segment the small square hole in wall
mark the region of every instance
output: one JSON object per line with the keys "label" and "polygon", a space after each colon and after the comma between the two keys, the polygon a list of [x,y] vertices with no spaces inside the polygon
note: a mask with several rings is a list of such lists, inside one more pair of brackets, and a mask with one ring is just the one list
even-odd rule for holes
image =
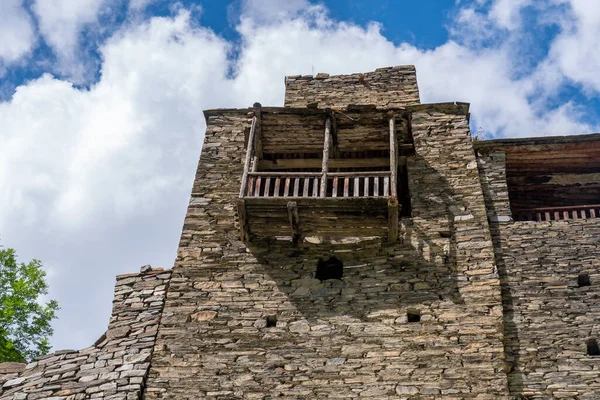
{"label": "small square hole in wall", "polygon": [[322,281],[332,279],[342,279],[343,275],[343,263],[338,259],[334,257],[331,257],[327,260],[319,259],[315,276],[315,278]]}
{"label": "small square hole in wall", "polygon": [[420,312],[413,310],[407,312],[407,322],[412,323],[420,322],[421,318]]}
{"label": "small square hole in wall", "polygon": [[266,327],[268,328],[272,327],[276,327],[277,321],[277,320],[276,316],[267,316],[266,321]]}
{"label": "small square hole in wall", "polygon": [[587,355],[592,356],[600,356],[600,349],[598,343],[595,339],[589,339],[586,344],[587,350]]}
{"label": "small square hole in wall", "polygon": [[580,287],[591,286],[591,282],[589,274],[585,273],[582,273],[578,275],[578,286]]}

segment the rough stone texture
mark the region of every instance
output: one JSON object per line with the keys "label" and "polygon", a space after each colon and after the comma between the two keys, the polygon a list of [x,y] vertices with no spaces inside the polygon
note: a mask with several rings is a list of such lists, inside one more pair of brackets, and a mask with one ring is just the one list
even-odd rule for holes
{"label": "rough stone texture", "polygon": [[140,399],[148,371],[159,322],[162,312],[165,294],[172,272],[159,269],[146,269],[144,273],[122,275],[117,277],[112,313],[107,332],[95,345],[82,350],[63,350],[39,358],[28,364],[22,373],[13,374],[8,380],[3,378],[2,371],[7,368],[7,364],[0,364],[0,400],[33,400],[37,399],[70,400],[101,398],[120,400]]}
{"label": "rough stone texture", "polygon": [[[240,241],[235,202],[239,191],[244,153],[244,132],[251,116],[236,109],[208,117],[207,132],[186,219],[145,394],[145,399],[238,398],[399,398],[496,399],[509,398],[502,343],[502,312],[499,280],[495,270],[492,244],[473,150],[470,144],[465,109],[446,105],[441,113],[436,106],[421,108],[413,117],[416,158],[409,166],[412,200],[417,207],[414,220],[403,220],[403,244],[388,244],[380,239],[356,242],[306,243],[294,248],[288,241],[267,240],[248,247]],[[344,279],[322,282],[314,278],[318,260],[333,255],[344,262]],[[421,322],[411,323],[406,319],[409,312],[421,314]],[[276,317],[276,327],[267,327],[267,318]]]}
{"label": "rough stone texture", "polygon": [[346,75],[329,76],[328,74],[318,74],[314,76],[288,76],[285,81],[286,87],[285,106],[292,107],[305,107],[310,104],[323,108],[341,108],[350,105],[376,105],[381,108],[402,107],[419,104],[419,94],[415,68],[411,65],[379,68],[374,72]]}
{"label": "rough stone texture", "polygon": [[[479,165],[489,213],[499,271],[502,283],[505,329],[505,346],[510,392],[516,398],[539,399],[558,398],[581,399],[598,399],[600,391],[600,356],[587,356],[586,343],[589,339],[600,340],[600,311],[598,307],[600,296],[600,264],[598,260],[598,249],[600,245],[600,226],[597,219],[542,222],[513,222],[505,217],[510,214],[509,198],[504,173],[504,152],[494,152],[479,157]],[[591,279],[592,286],[577,287],[579,273],[588,273]]]}

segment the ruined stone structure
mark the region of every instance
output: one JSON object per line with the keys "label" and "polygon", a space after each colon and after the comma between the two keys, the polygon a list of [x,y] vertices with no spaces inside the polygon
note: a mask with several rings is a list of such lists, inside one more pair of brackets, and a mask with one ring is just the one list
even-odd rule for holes
{"label": "ruined stone structure", "polygon": [[205,110],[207,131],[173,272],[151,271],[119,278],[109,331],[95,346],[78,352],[57,352],[23,367],[12,365],[0,369],[0,400],[61,399],[275,399],[367,398],[434,399],[600,399],[600,265],[597,254],[600,232],[600,135],[529,139],[473,141],[469,131],[469,106],[464,103],[420,104],[414,66],[404,66],[345,76],[287,76],[285,107]]}

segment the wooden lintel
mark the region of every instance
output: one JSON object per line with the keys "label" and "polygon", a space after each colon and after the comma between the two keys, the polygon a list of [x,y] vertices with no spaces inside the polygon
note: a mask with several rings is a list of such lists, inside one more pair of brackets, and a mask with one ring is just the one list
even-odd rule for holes
{"label": "wooden lintel", "polygon": [[239,216],[240,234],[241,240],[244,242],[250,242],[250,236],[248,228],[248,218],[246,206],[244,199],[238,199],[237,202],[238,218]]}
{"label": "wooden lintel", "polygon": [[255,155],[257,160],[261,160],[263,157],[262,134],[262,107],[260,103],[254,103],[253,108],[254,112],[254,116],[256,119],[256,130],[254,139],[254,143]]}
{"label": "wooden lintel", "polygon": [[400,206],[396,198],[390,198],[388,202],[388,242],[395,242],[398,240],[399,226],[399,222],[398,224]]}
{"label": "wooden lintel", "polygon": [[302,236],[300,228],[300,225],[297,202],[291,201],[287,203],[287,208],[290,225],[292,233],[292,239],[294,244],[299,244],[302,240]]}

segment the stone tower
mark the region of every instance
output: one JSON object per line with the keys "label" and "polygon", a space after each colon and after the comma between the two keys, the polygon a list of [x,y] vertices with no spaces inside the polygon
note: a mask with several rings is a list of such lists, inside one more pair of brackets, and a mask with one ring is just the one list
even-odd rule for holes
{"label": "stone tower", "polygon": [[207,130],[173,271],[143,267],[141,273],[118,276],[109,329],[93,346],[79,351],[59,351],[26,365],[0,364],[0,400],[65,399],[285,399],[364,398],[387,399],[600,399],[600,223],[600,134],[590,135],[481,141],[470,138],[468,103],[420,104],[415,68],[401,65],[363,74],[286,77],[285,106],[206,110]]}

